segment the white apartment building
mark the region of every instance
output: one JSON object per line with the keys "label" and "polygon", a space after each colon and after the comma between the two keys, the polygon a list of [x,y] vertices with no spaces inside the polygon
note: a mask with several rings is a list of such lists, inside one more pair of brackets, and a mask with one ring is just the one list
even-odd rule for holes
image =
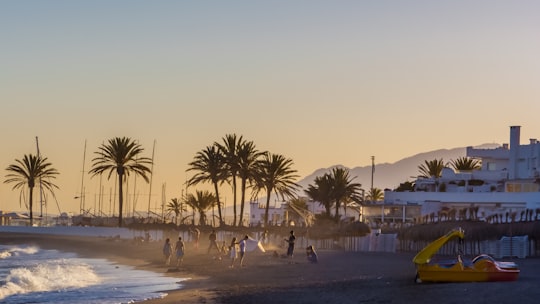
{"label": "white apartment building", "polygon": [[444,168],[440,178],[420,178],[415,181],[415,192],[407,192],[385,191],[383,204],[387,206],[421,206],[419,215],[438,214],[442,210],[469,208],[473,206],[478,208],[478,218],[484,219],[491,215],[505,213],[516,213],[518,220],[525,211],[536,210],[540,208],[540,142],[535,139],[530,139],[528,144],[520,145],[520,126],[510,126],[510,143],[494,149],[478,149],[471,147],[466,148],[466,156],[471,158],[480,159],[482,163],[481,169],[469,172],[455,172],[450,168]]}

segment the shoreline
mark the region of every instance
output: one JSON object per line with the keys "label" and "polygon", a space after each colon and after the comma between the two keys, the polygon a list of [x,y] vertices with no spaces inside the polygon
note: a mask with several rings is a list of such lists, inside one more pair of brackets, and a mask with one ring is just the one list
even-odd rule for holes
{"label": "shoreline", "polygon": [[540,299],[540,291],[537,287],[540,282],[540,258],[516,259],[521,271],[520,278],[515,282],[420,284],[413,283],[415,270],[411,253],[344,252],[331,250],[318,252],[319,264],[309,264],[305,257],[305,248],[296,248],[292,264],[288,259],[273,256],[274,250],[280,254],[285,253],[285,246],[272,247],[266,252],[247,252],[244,267],[229,268],[230,261],[226,256],[220,260],[216,254],[207,254],[208,243],[203,235],[199,250],[195,250],[192,243],[187,243],[186,255],[179,271],[169,272],[164,263],[161,251],[162,243],[158,241],[145,244],[137,244],[131,240],[82,236],[42,235],[19,233],[0,233],[0,244],[32,244],[44,249],[54,249],[76,253],[82,257],[107,259],[113,262],[188,280],[181,282],[182,289],[163,291],[169,295],[163,298],[148,300],[140,303],[151,304],[196,303],[319,303],[410,303],[421,302],[427,299],[436,300],[439,304],[462,303],[512,303],[519,299],[520,303],[537,303]]}

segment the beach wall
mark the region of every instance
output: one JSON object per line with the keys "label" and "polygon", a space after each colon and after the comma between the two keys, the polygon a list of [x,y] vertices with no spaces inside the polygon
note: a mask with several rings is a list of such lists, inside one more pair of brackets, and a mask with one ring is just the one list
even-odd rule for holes
{"label": "beach wall", "polygon": [[125,228],[109,227],[96,227],[74,226],[59,226],[41,227],[19,226],[0,226],[0,232],[5,232],[39,234],[64,235],[75,236],[89,236],[109,238],[136,239],[145,238],[147,232],[152,240],[161,240],[163,237],[163,231],[159,230],[150,230],[144,231]]}

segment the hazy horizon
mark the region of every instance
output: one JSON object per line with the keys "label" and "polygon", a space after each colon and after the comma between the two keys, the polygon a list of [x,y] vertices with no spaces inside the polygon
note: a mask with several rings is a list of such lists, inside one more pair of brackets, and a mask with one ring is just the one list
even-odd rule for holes
{"label": "hazy horizon", "polygon": [[[144,156],[151,157],[155,140],[155,162],[150,205],[161,204],[163,186],[166,201],[182,195],[183,183],[191,176],[185,170],[197,152],[232,133],[254,142],[259,150],[281,154],[293,160],[299,176],[304,177],[316,170],[340,164],[350,168],[370,165],[372,155],[377,163],[391,163],[421,152],[493,142],[508,143],[510,125],[521,125],[521,142],[540,137],[540,120],[536,117],[540,109],[540,38],[539,2],[531,1],[328,1],[309,0],[266,2],[240,1],[77,1],[59,0],[55,1],[3,1],[0,5],[0,64],[1,134],[0,167],[3,171],[0,187],[0,211],[26,210],[19,203],[19,191],[4,183],[7,167],[26,154],[36,153],[36,135],[39,139],[40,151],[60,173],[55,182],[60,188],[56,194],[61,211],[78,212],[82,170],[85,140],[87,145],[85,171],[89,170],[94,153],[102,143],[113,137],[126,136],[138,141],[145,149]],[[93,205],[99,190],[99,179],[87,176],[84,181],[87,205]],[[149,186],[137,179],[138,204],[145,206],[149,203]],[[114,191],[114,181],[103,178],[103,191],[107,197]],[[55,200],[48,196],[48,209],[51,213],[57,209]],[[233,196],[229,191],[222,194],[231,202]],[[35,213],[40,198],[34,197]]]}

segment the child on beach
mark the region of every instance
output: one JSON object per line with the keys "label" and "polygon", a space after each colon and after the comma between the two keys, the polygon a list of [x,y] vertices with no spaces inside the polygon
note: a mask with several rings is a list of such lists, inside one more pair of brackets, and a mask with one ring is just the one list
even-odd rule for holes
{"label": "child on beach", "polygon": [[170,263],[170,260],[172,252],[172,247],[170,243],[170,239],[168,238],[167,238],[163,247],[163,254],[165,258],[165,264],[167,267]]}
{"label": "child on beach", "polygon": [[234,236],[229,247],[230,253],[231,263],[229,267],[230,268],[234,268],[234,264],[236,259],[237,259],[238,248],[237,248],[239,243],[237,242],[237,238],[235,237]]}
{"label": "child on beach", "polygon": [[290,233],[289,239],[285,239],[286,242],[288,242],[287,256],[291,259],[293,258],[294,248],[295,242],[295,238],[294,231],[291,230]]}
{"label": "child on beach", "polygon": [[318,257],[315,251],[313,246],[311,245],[306,248],[306,250],[307,260],[311,263],[318,263]]}

